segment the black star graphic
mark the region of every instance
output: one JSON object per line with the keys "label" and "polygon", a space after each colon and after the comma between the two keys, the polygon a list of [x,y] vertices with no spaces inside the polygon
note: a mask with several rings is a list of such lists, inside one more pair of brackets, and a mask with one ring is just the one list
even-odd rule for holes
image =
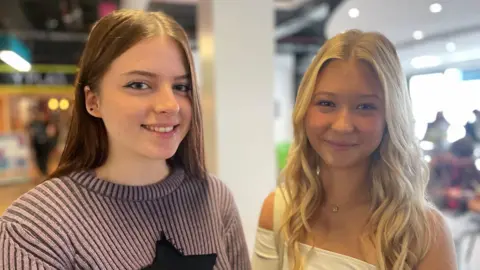
{"label": "black star graphic", "polygon": [[156,255],[152,264],[142,269],[145,270],[212,270],[216,262],[217,254],[195,255],[184,255],[182,249],[178,249],[166,238],[164,233],[162,232],[160,240],[157,241],[156,246]]}

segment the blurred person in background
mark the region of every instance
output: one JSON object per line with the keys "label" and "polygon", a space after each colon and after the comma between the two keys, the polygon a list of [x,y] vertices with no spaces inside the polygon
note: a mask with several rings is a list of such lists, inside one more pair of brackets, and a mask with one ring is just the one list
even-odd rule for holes
{"label": "blurred person in background", "polygon": [[164,13],[132,10],[120,10],[107,15],[97,22],[90,33],[80,61],[76,82],[74,110],[67,140],[58,168],[48,180],[16,200],[0,219],[0,266],[7,269],[216,269],[250,270],[250,263],[241,221],[232,195],[225,185],[207,172],[205,164],[202,120],[197,80],[187,35],[180,25]]}
{"label": "blurred person in background", "polygon": [[27,128],[27,132],[29,135],[31,148],[34,154],[35,163],[40,173],[40,179],[43,179],[49,174],[48,167],[51,153],[55,148],[58,138],[58,131],[57,127],[53,121],[49,118],[47,113],[40,108],[34,109],[33,117],[32,121],[28,124]]}
{"label": "blurred person in background", "polygon": [[433,143],[435,147],[434,146],[435,151],[445,151],[448,149],[447,132],[450,125],[443,115],[443,112],[438,112],[434,121],[434,122],[428,124],[427,130],[423,139],[424,140],[428,141]]}
{"label": "blurred person in background", "polygon": [[466,135],[472,138],[475,144],[476,143],[480,143],[480,111],[478,110],[474,110],[473,113],[474,117],[475,115],[475,119],[473,122],[469,122],[465,125]]}
{"label": "blurred person in background", "polygon": [[437,156],[432,159],[431,166],[431,179],[428,188],[428,192],[432,199],[439,208],[446,210],[454,211],[460,214],[464,213],[468,210],[468,202],[474,197],[480,186],[480,173],[475,165],[475,160],[473,156],[474,148],[474,142],[470,135],[451,144],[449,152]]}
{"label": "blurred person in background", "polygon": [[455,270],[456,265],[453,241],[443,216],[426,199],[424,195],[428,180],[428,167],[423,158],[421,149],[415,136],[411,103],[405,80],[394,45],[381,34],[351,30],[338,35],[327,41],[318,52],[304,76],[300,86],[293,114],[294,138],[284,172],[284,182],[266,198],[261,212],[253,260],[253,270],[291,269],[296,270],[341,269],[370,270]]}

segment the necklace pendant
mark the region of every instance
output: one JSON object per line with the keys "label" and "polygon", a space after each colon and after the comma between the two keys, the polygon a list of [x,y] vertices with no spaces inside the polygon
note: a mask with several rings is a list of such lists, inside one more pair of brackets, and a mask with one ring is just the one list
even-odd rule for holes
{"label": "necklace pendant", "polygon": [[339,206],[338,205],[334,205],[332,208],[332,212],[337,213],[339,210]]}

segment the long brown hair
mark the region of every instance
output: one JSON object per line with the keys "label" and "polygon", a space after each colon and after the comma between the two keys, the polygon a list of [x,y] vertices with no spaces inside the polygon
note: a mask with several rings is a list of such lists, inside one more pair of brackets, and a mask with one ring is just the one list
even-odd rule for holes
{"label": "long brown hair", "polygon": [[95,169],[104,164],[108,157],[109,148],[107,133],[103,120],[92,116],[86,111],[84,87],[88,86],[95,92],[99,91],[100,82],[113,61],[130,48],[142,40],[161,35],[165,35],[175,40],[184,53],[184,61],[189,70],[192,87],[190,96],[193,114],[190,129],[174,156],[168,160],[169,165],[182,166],[189,175],[196,178],[205,179],[207,174],[205,165],[203,135],[202,117],[196,75],[194,67],[192,54],[189,44],[187,35],[182,27],[177,22],[167,15],[161,12],[148,12],[136,10],[119,10],[108,15],[99,20],[93,27],[90,33],[79,64],[79,68],[75,84],[75,99],[71,123],[63,153],[58,167],[51,177],[60,177],[76,171]]}

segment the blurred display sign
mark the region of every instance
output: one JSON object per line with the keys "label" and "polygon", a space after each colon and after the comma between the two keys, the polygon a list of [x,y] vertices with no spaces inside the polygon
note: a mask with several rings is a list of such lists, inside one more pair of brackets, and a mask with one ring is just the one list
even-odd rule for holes
{"label": "blurred display sign", "polygon": [[75,74],[51,73],[29,72],[24,73],[0,73],[0,84],[17,85],[73,85],[75,78]]}
{"label": "blurred display sign", "polygon": [[33,65],[30,72],[19,72],[10,67],[6,65],[0,65],[0,84],[7,85],[73,85],[75,80],[76,70],[76,66],[70,65]]}
{"label": "blurred display sign", "polygon": [[11,134],[0,134],[0,185],[14,183],[20,181],[28,180],[30,171],[29,164],[29,159],[30,155],[26,134],[20,133],[15,133]]}

